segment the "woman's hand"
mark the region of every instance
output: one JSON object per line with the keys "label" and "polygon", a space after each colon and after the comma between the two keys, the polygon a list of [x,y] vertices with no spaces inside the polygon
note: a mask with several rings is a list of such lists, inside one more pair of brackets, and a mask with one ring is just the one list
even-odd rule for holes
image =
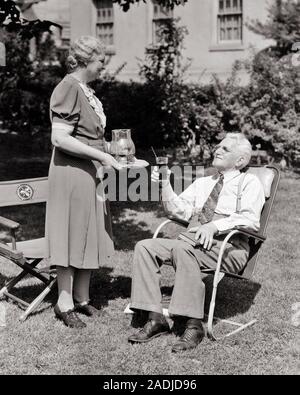
{"label": "woman's hand", "polygon": [[124,167],[111,155],[106,153],[102,153],[102,156],[100,161],[104,167],[105,166],[108,167],[112,167],[119,171],[120,170]]}
{"label": "woman's hand", "polygon": [[218,232],[216,225],[211,222],[197,227],[195,227],[188,230],[188,232],[195,233],[195,240],[196,240],[200,239],[200,243],[203,247],[204,249],[209,250],[210,250],[213,244],[213,239],[214,235]]}
{"label": "woman's hand", "polygon": [[106,153],[111,153],[110,148],[111,150],[111,142],[109,142],[105,140],[104,142],[105,150]]}

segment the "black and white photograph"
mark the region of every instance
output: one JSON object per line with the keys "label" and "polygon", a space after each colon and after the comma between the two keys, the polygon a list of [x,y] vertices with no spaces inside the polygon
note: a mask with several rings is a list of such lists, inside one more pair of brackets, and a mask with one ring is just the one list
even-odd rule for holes
{"label": "black and white photograph", "polygon": [[298,376],[300,372],[300,71],[300,0],[0,0],[0,376],[98,376],[93,389],[101,391],[200,390],[200,376]]}

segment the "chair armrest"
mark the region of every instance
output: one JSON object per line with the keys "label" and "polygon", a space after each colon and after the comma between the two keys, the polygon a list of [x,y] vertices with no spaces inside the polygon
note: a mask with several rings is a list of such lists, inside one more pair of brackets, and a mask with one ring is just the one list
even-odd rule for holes
{"label": "chair armrest", "polygon": [[8,259],[11,259],[15,261],[20,261],[23,257],[23,253],[13,249],[7,245],[2,243],[0,243],[0,256],[2,256]]}
{"label": "chair armrest", "polygon": [[234,228],[239,231],[239,233],[246,235],[246,236],[254,238],[261,241],[265,241],[266,239],[266,237],[261,234],[258,233],[254,231],[250,231],[242,228]]}
{"label": "chair armrest", "polygon": [[189,223],[189,222],[184,220],[178,219],[178,218],[171,215],[168,215],[167,217],[168,219],[164,221],[164,222],[160,224],[154,233],[153,237],[154,239],[158,237],[158,236],[161,231],[165,226],[166,225],[173,222],[185,227],[188,227]]}
{"label": "chair armrest", "polygon": [[19,228],[20,226],[20,224],[11,220],[8,219],[0,216],[0,225],[4,226],[12,230],[15,230]]}
{"label": "chair armrest", "polygon": [[254,238],[261,241],[265,241],[266,239],[266,237],[265,236],[254,231],[251,231],[243,228],[235,227],[234,229],[219,232],[218,235],[226,235],[233,231],[237,231],[242,234],[252,238]]}
{"label": "chair armrest", "polygon": [[189,223],[188,221],[181,219],[178,218],[174,216],[170,215],[168,215],[167,218],[172,221],[176,223],[185,227],[188,227]]}

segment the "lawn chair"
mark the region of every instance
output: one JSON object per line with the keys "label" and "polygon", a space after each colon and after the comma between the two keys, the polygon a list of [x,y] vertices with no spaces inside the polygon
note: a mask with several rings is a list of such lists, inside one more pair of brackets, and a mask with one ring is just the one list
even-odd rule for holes
{"label": "lawn chair", "polygon": [[[21,307],[25,308],[25,312],[19,317],[22,322],[33,312],[34,312],[56,283],[56,276],[53,270],[38,269],[37,266],[46,257],[45,250],[45,238],[16,242],[16,232],[19,228],[20,224],[0,216],[0,225],[10,230],[11,243],[0,242],[0,257],[3,257],[10,262],[19,266],[22,270],[17,276],[8,281],[0,291],[0,298],[6,298],[18,303]],[[0,207],[19,206],[46,202],[48,193],[48,178],[37,178],[35,179],[28,179],[4,182],[0,182]],[[45,286],[40,294],[30,303],[28,303],[22,299],[12,294],[11,291],[26,275],[30,275],[40,280]]]}
{"label": "lawn chair", "polygon": [[[242,229],[236,229],[229,231],[222,244],[219,255],[217,265],[215,270],[209,269],[201,271],[206,274],[214,274],[212,295],[209,308],[207,328],[207,335],[212,340],[219,340],[237,333],[254,324],[258,320],[253,320],[245,324],[229,320],[222,320],[214,317],[215,305],[218,285],[225,276],[238,279],[250,280],[255,272],[260,249],[266,238],[266,231],[272,208],[279,182],[280,176],[280,171],[274,166],[268,165],[264,167],[252,166],[246,171],[258,176],[264,188],[266,201],[261,216],[261,225],[258,232],[253,232]],[[250,252],[247,264],[239,274],[233,274],[221,270],[222,259],[226,244],[232,236],[239,233],[249,236]],[[215,337],[213,326],[214,321],[222,321],[223,323],[232,325],[238,328],[221,337]],[[167,224],[174,222],[180,225],[187,227],[189,223],[185,221],[169,216],[168,219],[161,224],[154,233],[153,238],[157,238],[160,233]],[[237,211],[239,208],[241,197],[241,182],[237,202]],[[129,304],[125,310],[126,314],[131,312]],[[168,310],[163,308],[164,315],[168,316]]]}

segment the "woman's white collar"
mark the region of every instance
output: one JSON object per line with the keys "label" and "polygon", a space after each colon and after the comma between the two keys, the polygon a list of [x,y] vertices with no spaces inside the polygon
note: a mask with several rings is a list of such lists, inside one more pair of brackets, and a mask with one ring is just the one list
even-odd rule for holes
{"label": "woman's white collar", "polygon": [[78,81],[80,86],[83,91],[89,102],[89,103],[96,113],[100,119],[101,123],[104,129],[106,126],[106,121],[107,121],[106,117],[104,113],[103,106],[101,102],[94,94],[95,93],[93,90],[83,83]]}

